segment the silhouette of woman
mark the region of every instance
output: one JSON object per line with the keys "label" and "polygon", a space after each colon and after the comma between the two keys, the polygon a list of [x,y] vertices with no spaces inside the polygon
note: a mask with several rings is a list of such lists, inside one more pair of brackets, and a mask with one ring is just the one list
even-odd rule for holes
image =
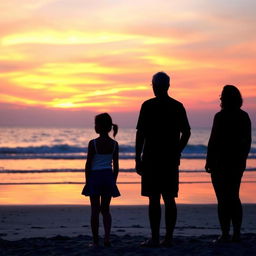
{"label": "silhouette of woman", "polygon": [[239,196],[240,185],[242,176],[246,166],[246,160],[250,149],[251,141],[251,122],[247,113],[241,109],[243,101],[239,90],[234,85],[226,85],[223,89],[220,100],[221,100],[221,111],[216,114],[214,118],[213,125],[208,145],[207,159],[205,168],[207,172],[211,173],[211,177],[218,203],[218,216],[222,232],[222,235],[215,241],[222,242],[227,242],[230,238],[229,234],[231,221],[233,225],[233,231],[232,242],[240,242],[240,233],[243,215],[241,202]]}

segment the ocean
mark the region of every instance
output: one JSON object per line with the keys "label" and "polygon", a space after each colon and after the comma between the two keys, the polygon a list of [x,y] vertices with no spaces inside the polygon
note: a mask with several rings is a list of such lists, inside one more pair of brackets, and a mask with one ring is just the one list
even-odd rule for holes
{"label": "ocean", "polygon": [[[98,136],[92,128],[20,128],[14,127],[10,128],[2,127],[0,130],[0,204],[87,204],[90,202],[80,194],[84,184],[84,166],[86,159],[87,147],[89,140]],[[178,203],[186,203],[207,204],[216,202],[209,176],[204,169],[207,145],[210,134],[210,129],[192,129],[192,134],[189,143],[182,154],[180,169],[180,186]],[[116,138],[118,140],[120,149],[120,172],[118,180],[118,185],[121,192],[122,196],[113,200],[114,204],[147,204],[146,198],[140,196],[140,178],[134,170],[135,138],[136,129],[120,128],[119,132]],[[256,131],[253,129],[253,141],[242,183],[241,190],[241,196],[243,202],[250,203],[256,203],[256,198],[253,196],[256,192]]]}

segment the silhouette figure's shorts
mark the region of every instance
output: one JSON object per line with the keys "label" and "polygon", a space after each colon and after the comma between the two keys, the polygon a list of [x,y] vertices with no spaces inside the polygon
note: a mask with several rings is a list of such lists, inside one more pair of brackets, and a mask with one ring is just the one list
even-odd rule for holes
{"label": "silhouette figure's shorts", "polygon": [[141,178],[141,195],[144,196],[151,196],[161,194],[165,194],[169,195],[173,197],[178,197],[179,181],[179,174],[178,167],[174,168],[156,169],[148,168],[144,168]]}

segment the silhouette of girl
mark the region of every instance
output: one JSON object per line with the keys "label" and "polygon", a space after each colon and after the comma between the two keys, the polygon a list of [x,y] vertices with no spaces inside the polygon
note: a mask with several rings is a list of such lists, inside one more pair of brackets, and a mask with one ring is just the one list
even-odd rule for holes
{"label": "silhouette of girl", "polygon": [[221,100],[221,111],[216,114],[214,118],[213,125],[208,145],[207,159],[205,168],[207,172],[211,173],[211,177],[218,203],[218,216],[222,232],[222,235],[216,240],[219,241],[225,242],[230,240],[229,234],[231,221],[233,225],[233,232],[232,241],[236,242],[240,241],[240,233],[242,221],[242,207],[239,194],[241,179],[246,166],[246,160],[250,149],[251,141],[251,122],[247,113],[241,109],[243,101],[239,90],[234,85],[226,85],[223,89],[220,100]]}
{"label": "silhouette of girl", "polygon": [[95,119],[95,130],[99,137],[90,141],[88,147],[87,159],[85,168],[86,184],[82,192],[83,195],[90,197],[91,209],[91,227],[93,238],[93,246],[97,247],[99,244],[99,214],[101,213],[103,217],[104,231],[105,231],[104,244],[107,247],[111,246],[110,241],[111,222],[112,222],[109,208],[111,199],[111,197],[116,197],[120,196],[116,183],[119,170],[118,155],[119,150],[117,141],[114,140],[109,137],[109,132],[113,129],[114,138],[118,131],[118,126],[112,123],[111,115],[104,113],[96,116]]}

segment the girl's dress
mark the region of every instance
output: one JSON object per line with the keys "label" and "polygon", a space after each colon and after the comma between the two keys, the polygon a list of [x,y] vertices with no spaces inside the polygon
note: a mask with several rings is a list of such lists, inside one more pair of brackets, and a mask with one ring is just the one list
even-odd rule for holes
{"label": "girl's dress", "polygon": [[115,141],[113,152],[110,154],[100,154],[98,153],[95,140],[94,139],[95,154],[92,161],[92,166],[90,171],[89,172],[88,179],[82,191],[82,195],[88,196],[92,196],[96,195],[105,196],[117,197],[121,195],[118,189],[115,181],[113,172],[112,168],[112,164],[113,154],[116,146],[116,142]]}

